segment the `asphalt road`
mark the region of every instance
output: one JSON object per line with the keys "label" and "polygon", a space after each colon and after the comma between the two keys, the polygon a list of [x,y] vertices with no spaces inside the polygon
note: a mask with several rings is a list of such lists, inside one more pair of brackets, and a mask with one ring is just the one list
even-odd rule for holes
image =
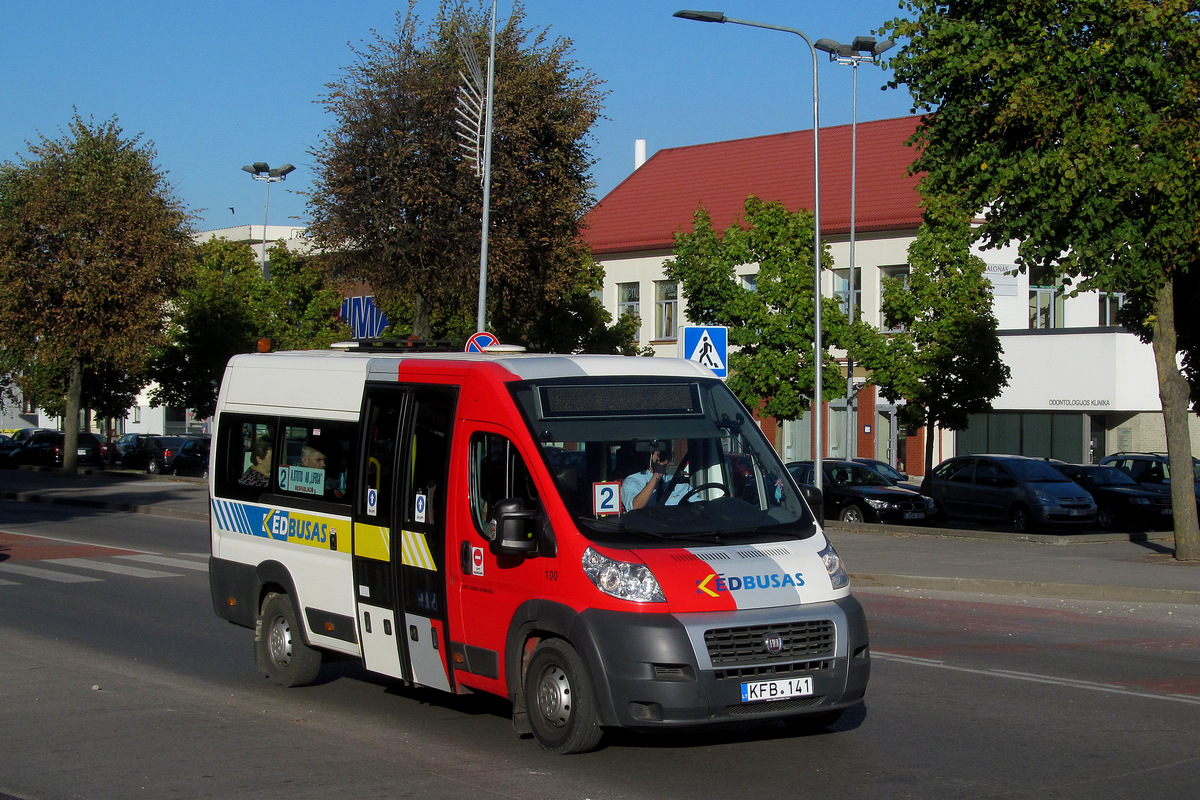
{"label": "asphalt road", "polygon": [[513,732],[504,701],[415,690],[365,674],[353,661],[327,664],[317,686],[283,690],[254,673],[250,631],[219,621],[211,610],[204,567],[208,537],[203,522],[0,501],[0,647],[0,795],[41,800],[128,798],[442,798],[808,798],[1194,798],[1200,772],[1200,607],[1017,598],[948,592],[867,589],[859,593],[871,623],[874,670],[867,701],[826,734],[798,735],[781,725],[653,737],[616,733],[599,752],[573,757],[552,756]]}

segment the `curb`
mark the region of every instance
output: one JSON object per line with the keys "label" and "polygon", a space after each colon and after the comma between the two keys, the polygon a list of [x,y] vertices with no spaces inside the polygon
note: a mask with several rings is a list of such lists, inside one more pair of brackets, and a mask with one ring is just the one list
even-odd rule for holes
{"label": "curb", "polygon": [[1200,591],[1191,590],[1090,585],[1013,580],[966,578],[948,578],[920,576],[850,573],[852,589],[923,589],[1009,596],[1037,597],[1041,598],[1139,603],[1161,603],[1187,605],[1200,605]]}
{"label": "curb", "polygon": [[28,492],[0,492],[0,499],[49,505],[64,505],[116,512],[137,513],[146,515],[198,521],[208,521],[209,515],[205,513],[132,503],[46,496]]}

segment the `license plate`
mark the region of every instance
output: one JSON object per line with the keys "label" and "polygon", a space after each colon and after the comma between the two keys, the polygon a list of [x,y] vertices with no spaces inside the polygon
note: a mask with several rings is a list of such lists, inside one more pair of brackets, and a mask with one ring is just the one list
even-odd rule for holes
{"label": "license plate", "polygon": [[87,449],[83,448],[77,448],[77,455],[80,456],[86,456],[88,453]]}
{"label": "license plate", "polygon": [[1087,514],[1087,509],[1069,509],[1067,513],[1071,516],[1083,516]]}
{"label": "license plate", "polygon": [[810,675],[802,677],[771,681],[745,682],[741,684],[741,698],[743,702],[748,702],[785,699],[794,697],[811,696],[813,692],[812,679]]}
{"label": "license plate", "polygon": [[904,512],[904,519],[915,520],[923,519],[925,515],[921,512],[913,512]]}
{"label": "license plate", "polygon": [[1169,515],[1173,513],[1173,509],[1169,508],[1165,508],[1160,510],[1160,513],[1164,515]]}

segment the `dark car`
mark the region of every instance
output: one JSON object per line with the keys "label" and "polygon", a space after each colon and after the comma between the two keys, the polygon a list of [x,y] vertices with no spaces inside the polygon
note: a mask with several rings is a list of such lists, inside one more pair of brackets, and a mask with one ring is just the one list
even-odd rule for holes
{"label": "dark car", "polygon": [[138,439],[135,446],[124,454],[121,461],[122,467],[126,469],[143,469],[152,474],[169,473],[176,455],[184,443],[195,437],[171,436],[146,436]]}
{"label": "dark car", "polygon": [[853,461],[864,465],[878,473],[891,484],[919,492],[919,484],[910,482],[910,475],[900,471],[885,461],[866,458],[854,458]]}
{"label": "dark car", "polygon": [[10,452],[18,446],[18,443],[9,436],[5,434],[0,434],[0,457],[4,457]]}
{"label": "dark car", "polygon": [[1023,456],[987,454],[955,457],[942,462],[922,482],[922,492],[935,499],[946,518],[996,524],[1008,524],[1021,534],[1040,527],[1057,526],[1080,528],[1095,523],[1097,514],[1096,502],[1088,492],[1056,469],[1046,460]]}
{"label": "dark car", "polygon": [[140,440],[150,438],[154,436],[159,436],[162,434],[144,433],[124,433],[115,440],[114,445],[115,450],[114,457],[114,462],[121,465],[125,454],[134,450]]}
{"label": "dark car", "polygon": [[1173,528],[1173,514],[1169,492],[1143,487],[1125,472],[1115,466],[1086,464],[1080,465],[1055,463],[1054,467],[1088,491],[1096,501],[1098,508],[1097,522],[1100,528],[1130,527],[1145,531]]}
{"label": "dark car", "polygon": [[[1099,464],[1115,466],[1125,472],[1137,482],[1146,488],[1159,489],[1169,492],[1171,472],[1167,454],[1154,452],[1120,452],[1102,458]],[[1192,458],[1193,470],[1196,482],[1197,500],[1200,504],[1200,460]]]}
{"label": "dark car", "polygon": [[[59,431],[45,430],[36,430],[7,455],[6,460],[11,465],[54,466],[61,466],[63,462],[63,454],[65,442],[65,434]],[[77,466],[89,467],[102,467],[104,462],[103,457],[104,445],[97,435],[82,431],[78,436],[76,462]]]}
{"label": "dark car", "polygon": [[185,440],[175,455],[172,465],[173,474],[180,476],[187,476],[207,478],[209,470],[209,463],[210,441],[208,437]]}
{"label": "dark car", "polygon": [[[937,506],[933,500],[909,489],[892,485],[876,472],[865,465],[850,461],[822,460],[822,472],[824,477],[823,498],[825,518],[851,522],[933,524],[937,517]],[[786,467],[801,487],[814,485],[812,461],[790,462]]]}

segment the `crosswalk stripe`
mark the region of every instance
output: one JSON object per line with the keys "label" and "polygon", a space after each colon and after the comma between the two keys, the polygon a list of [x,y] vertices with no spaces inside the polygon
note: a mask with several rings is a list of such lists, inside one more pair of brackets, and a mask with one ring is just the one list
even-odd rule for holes
{"label": "crosswalk stripe", "polygon": [[151,555],[122,555],[116,557],[123,559],[184,569],[189,569],[199,571],[207,571],[208,567],[207,563],[199,563],[170,557]]}
{"label": "crosswalk stripe", "polygon": [[80,558],[65,558],[61,559],[49,559],[48,563],[58,564],[142,578],[180,577],[179,573],[174,573],[138,567],[119,563],[98,561]]}
{"label": "crosswalk stripe", "polygon": [[76,583],[102,581],[104,579],[89,576],[85,576],[27,566],[23,564],[5,563],[0,563],[0,571],[48,580],[61,583]]}

